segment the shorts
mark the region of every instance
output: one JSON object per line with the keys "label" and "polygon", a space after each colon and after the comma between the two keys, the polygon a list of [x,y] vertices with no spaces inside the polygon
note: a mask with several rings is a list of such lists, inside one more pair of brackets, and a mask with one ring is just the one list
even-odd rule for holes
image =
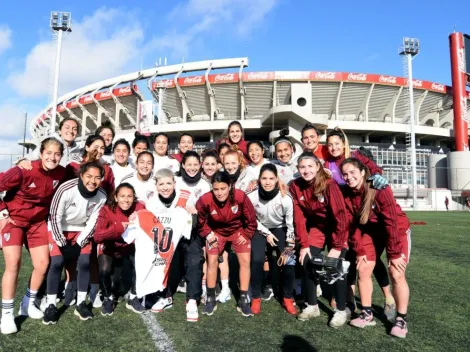
{"label": "shorts", "polygon": [[[368,234],[364,234],[362,237],[362,244],[368,260],[372,261],[376,261],[382,254],[386,247],[386,238],[376,236],[372,236]],[[411,230],[409,229],[404,230],[399,228],[399,241],[402,255],[407,263],[409,262],[411,251]]]}
{"label": "shorts", "polygon": [[[230,243],[233,249],[236,254],[247,253],[251,253],[251,240],[244,237],[240,232],[236,232],[229,236],[225,236],[215,233],[218,241],[218,246],[210,248],[206,240],[206,248],[208,255],[220,255],[223,251],[226,245],[226,244]],[[237,241],[239,236],[243,236],[247,241],[243,244],[238,244]]]}
{"label": "shorts", "polygon": [[21,246],[25,245],[27,249],[28,248],[34,248],[48,245],[49,241],[48,238],[47,223],[44,221],[43,221],[33,224],[28,227],[19,227],[11,223],[7,224],[2,231],[1,236],[0,243],[0,247],[15,246]]}
{"label": "shorts", "polygon": [[[57,244],[54,239],[51,231],[48,231],[49,241],[49,246],[50,256],[61,256],[62,254],[60,250],[60,248]],[[63,233],[66,239],[67,243],[68,244],[72,245],[76,244],[76,241],[81,232],[73,231],[64,231]],[[91,254],[92,246],[92,242],[90,241],[86,246],[81,248],[80,254]]]}

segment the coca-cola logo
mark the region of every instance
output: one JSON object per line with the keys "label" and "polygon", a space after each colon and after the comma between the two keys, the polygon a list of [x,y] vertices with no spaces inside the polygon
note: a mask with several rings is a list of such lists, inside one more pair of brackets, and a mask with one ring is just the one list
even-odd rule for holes
{"label": "coca-cola logo", "polygon": [[398,77],[392,76],[385,76],[381,75],[379,78],[379,82],[391,84],[396,84],[397,78]]}
{"label": "coca-cola logo", "polygon": [[92,101],[93,100],[91,96],[86,96],[85,98],[84,96],[83,102],[87,102],[87,103]]}
{"label": "coca-cola logo", "polygon": [[413,80],[413,86],[416,87],[422,87],[423,83],[423,81],[421,80]]}
{"label": "coca-cola logo", "polygon": [[269,78],[269,72],[249,72],[248,75],[247,79],[250,80],[268,80]]}
{"label": "coca-cola logo", "polygon": [[467,103],[467,99],[464,95],[463,97],[462,95],[460,103],[461,107],[462,119],[466,122],[468,123],[469,122],[468,120]]}
{"label": "coca-cola logo", "polygon": [[436,90],[441,92],[445,92],[445,86],[443,84],[433,83],[432,82],[431,89]]}
{"label": "coca-cola logo", "polygon": [[458,48],[458,65],[460,72],[465,73],[466,73],[466,69],[465,68],[466,64],[465,57],[465,53],[464,48],[460,48],[459,50]]}
{"label": "coca-cola logo", "polygon": [[349,73],[348,76],[348,80],[357,81],[366,81],[367,79],[367,74],[359,74]]}
{"label": "coca-cola logo", "polygon": [[315,79],[324,80],[333,80],[337,77],[336,76],[335,72],[316,72],[315,77]]}
{"label": "coca-cola logo", "polygon": [[235,74],[233,73],[228,73],[226,74],[217,74],[214,79],[214,82],[229,82],[234,81],[235,77]]}
{"label": "coca-cola logo", "polygon": [[111,92],[109,91],[105,91],[107,92],[101,92],[98,96],[98,98],[103,99],[103,98],[107,98],[111,96]]}
{"label": "coca-cola logo", "polygon": [[118,93],[119,94],[123,94],[130,93],[131,91],[131,87],[122,87],[124,88],[119,88]]}
{"label": "coca-cola logo", "polygon": [[160,88],[171,87],[174,85],[174,81],[171,79],[166,79],[168,80],[164,80],[157,82],[156,86]]}
{"label": "coca-cola logo", "polygon": [[191,77],[186,77],[183,84],[187,85],[192,84],[198,84],[203,82],[203,76],[195,76]]}

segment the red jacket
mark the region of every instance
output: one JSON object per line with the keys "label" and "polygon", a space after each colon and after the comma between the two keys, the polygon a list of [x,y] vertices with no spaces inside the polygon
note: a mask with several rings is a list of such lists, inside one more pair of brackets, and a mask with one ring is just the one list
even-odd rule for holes
{"label": "red jacket", "polygon": [[[106,192],[109,197],[115,189],[115,181],[113,172],[109,164],[105,162],[99,161],[104,168],[105,172],[100,188],[101,186]],[[80,177],[79,176],[81,163],[73,159],[66,167],[67,175],[67,180]]]}
{"label": "red jacket", "polygon": [[300,243],[302,248],[306,248],[311,245],[322,249],[326,240],[325,236],[330,237],[332,249],[340,250],[347,247],[349,224],[348,216],[343,197],[338,185],[333,179],[329,181],[322,198],[317,198],[314,194],[312,185],[307,183],[301,178],[296,178],[290,185],[289,190],[294,202],[294,221],[296,236]]}
{"label": "red jacket", "polygon": [[169,155],[173,158],[177,160],[180,164],[182,163],[183,153],[179,152],[180,153]]}
{"label": "red jacket", "polygon": [[[373,237],[382,236],[386,236],[387,244],[386,251],[390,259],[395,259],[401,256],[400,237],[405,235],[410,226],[408,218],[396,201],[391,189],[388,185],[385,189],[376,190],[375,200],[370,213],[368,223],[364,225],[360,225],[356,219],[351,232],[351,243],[354,251],[360,256],[365,255],[361,240],[362,234],[366,233]],[[357,192],[347,189],[345,192],[345,200],[346,206],[352,218],[357,218],[355,215],[361,207],[364,190]]]}
{"label": "red jacket", "polygon": [[321,162],[322,161],[327,160],[329,157],[329,153],[327,147],[323,145],[319,144],[318,145],[317,150],[314,152],[313,152],[315,156],[317,156]]}
{"label": "red jacket", "polygon": [[103,250],[106,254],[113,255],[123,255],[135,251],[134,244],[128,244],[122,240],[121,235],[126,231],[122,223],[129,221],[129,216],[135,212],[146,208],[142,202],[138,202],[129,209],[128,211],[124,212],[117,206],[114,212],[107,204],[100,211],[93,237],[94,241],[99,244],[104,244],[105,246]]}
{"label": "red jacket", "polygon": [[[355,158],[362,162],[369,170],[372,175],[378,174],[382,174],[382,169],[372,160],[367,157],[368,156],[363,155],[357,151],[355,151],[351,153],[351,157]],[[334,158],[328,154],[328,156],[324,164],[324,168],[328,168],[330,163],[334,162],[338,167],[339,168],[341,163],[345,160],[345,158],[344,153],[342,156],[338,158]]]}
{"label": "red jacket", "polygon": [[242,190],[234,189],[234,204],[227,200],[223,206],[215,199],[211,191],[201,196],[197,202],[196,207],[198,214],[198,226],[201,237],[205,237],[212,231],[224,236],[229,236],[238,231],[243,231],[246,238],[250,239],[254,234],[257,228],[256,214],[253,205],[245,193]]}
{"label": "red jacket", "polygon": [[0,210],[8,209],[11,219],[15,221],[19,227],[24,227],[42,221],[46,221],[49,214],[49,209],[51,205],[53,196],[58,187],[65,179],[65,168],[59,165],[54,170],[46,171],[43,169],[41,160],[36,160],[32,162],[32,170],[26,170],[18,167],[14,167],[3,173],[0,173],[0,191],[7,191],[3,201],[0,201]]}

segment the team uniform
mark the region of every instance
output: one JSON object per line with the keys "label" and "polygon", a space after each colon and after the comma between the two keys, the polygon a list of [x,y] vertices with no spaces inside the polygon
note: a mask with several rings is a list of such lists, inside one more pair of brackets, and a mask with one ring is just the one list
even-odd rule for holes
{"label": "team uniform", "polygon": [[177,160],[180,165],[182,163],[183,153],[179,152],[180,153],[172,154],[171,157],[176,160]]}
{"label": "team uniform", "polygon": [[246,168],[240,172],[240,174],[234,184],[235,188],[242,191],[246,193],[252,190],[252,185],[253,181],[257,181],[257,177]]}
{"label": "team uniform", "polygon": [[257,178],[259,178],[260,170],[261,172],[261,167],[266,164],[271,163],[271,162],[269,159],[263,158],[263,162],[257,165],[251,164],[247,166],[247,168],[248,172],[249,172]]}
{"label": "team uniform", "polygon": [[291,159],[286,163],[282,162],[278,159],[271,161],[277,167],[278,175],[282,182],[289,186],[291,181],[299,177],[299,174],[297,168],[297,160],[302,152],[301,149],[293,154]]}
{"label": "team uniform", "polygon": [[129,158],[128,161],[127,165],[123,167],[118,164],[117,162],[113,160],[110,164],[114,175],[114,183],[115,187],[122,183],[122,179],[126,176],[132,174],[136,169],[135,165],[131,158]]}
{"label": "team uniform", "polygon": [[[114,176],[113,171],[108,163],[102,159],[98,162],[103,166],[105,173],[101,184],[101,188],[103,188],[107,194],[111,195],[115,188],[115,180]],[[80,167],[83,162],[83,157],[78,154],[73,154],[72,159],[66,167],[68,179],[71,179],[79,177]]]}
{"label": "team uniform", "polygon": [[[325,168],[331,171],[333,179],[342,187],[345,183],[340,168],[341,163],[346,159],[344,153],[341,157],[335,158],[328,156],[324,164]],[[363,163],[370,171],[371,175],[378,174],[382,175],[382,170],[377,164],[367,157],[356,151],[351,153],[351,157],[357,159]]]}
{"label": "team uniform", "polygon": [[311,152],[319,159],[322,164],[330,157],[329,155],[328,148],[324,145],[318,144],[317,149],[314,151]]}
{"label": "team uniform", "polygon": [[242,138],[238,143],[233,143],[227,138],[222,138],[224,139],[219,139],[216,143],[216,150],[218,150],[218,148],[221,143],[225,143],[229,145],[230,146],[237,146],[239,150],[243,153],[245,160],[249,165],[250,161],[248,153],[248,145],[247,141]]}
{"label": "team uniform", "polygon": [[186,190],[190,192],[190,197],[193,206],[201,196],[206,193],[211,191],[211,185],[201,177],[198,181],[193,183],[189,183],[184,181],[183,177],[176,177],[176,188],[182,190]]}
{"label": "team uniform", "polygon": [[153,171],[154,175],[158,170],[165,168],[171,170],[174,174],[179,171],[180,167],[180,163],[175,159],[170,156],[160,156],[154,153],[154,166]]}
{"label": "team uniform", "polygon": [[136,193],[137,199],[145,204],[157,193],[156,188],[156,183],[153,176],[153,173],[150,174],[148,179],[145,181],[140,180],[137,173],[139,172],[135,171],[122,178],[121,183],[128,183],[133,186]]}

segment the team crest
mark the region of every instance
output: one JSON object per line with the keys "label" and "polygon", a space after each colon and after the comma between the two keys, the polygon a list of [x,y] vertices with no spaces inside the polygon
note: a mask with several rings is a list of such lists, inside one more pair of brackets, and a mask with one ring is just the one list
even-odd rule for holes
{"label": "team crest", "polygon": [[323,195],[322,195],[318,197],[318,201],[321,203],[324,203],[325,199]]}
{"label": "team crest", "polygon": [[275,205],[275,210],[277,211],[281,211],[282,209],[282,204],[279,203]]}
{"label": "team crest", "polygon": [[53,180],[53,188],[54,190],[57,186],[59,182],[59,180]]}
{"label": "team crest", "polygon": [[53,245],[51,242],[48,246],[50,253],[53,249]]}
{"label": "team crest", "polygon": [[154,191],[147,191],[146,194],[146,198],[149,199],[152,197],[153,197],[154,193]]}
{"label": "team crest", "polygon": [[200,189],[196,189],[194,193],[196,198],[199,198],[202,192],[202,190]]}
{"label": "team crest", "polygon": [[11,236],[10,233],[5,233],[3,236],[6,242],[7,241],[8,242]]}
{"label": "team crest", "polygon": [[91,203],[88,203],[87,208],[87,216],[90,216],[93,210],[97,203],[93,202],[89,202]]}
{"label": "team crest", "polygon": [[234,205],[236,206],[232,206],[231,209],[234,215],[235,214],[238,212],[238,205]]}

